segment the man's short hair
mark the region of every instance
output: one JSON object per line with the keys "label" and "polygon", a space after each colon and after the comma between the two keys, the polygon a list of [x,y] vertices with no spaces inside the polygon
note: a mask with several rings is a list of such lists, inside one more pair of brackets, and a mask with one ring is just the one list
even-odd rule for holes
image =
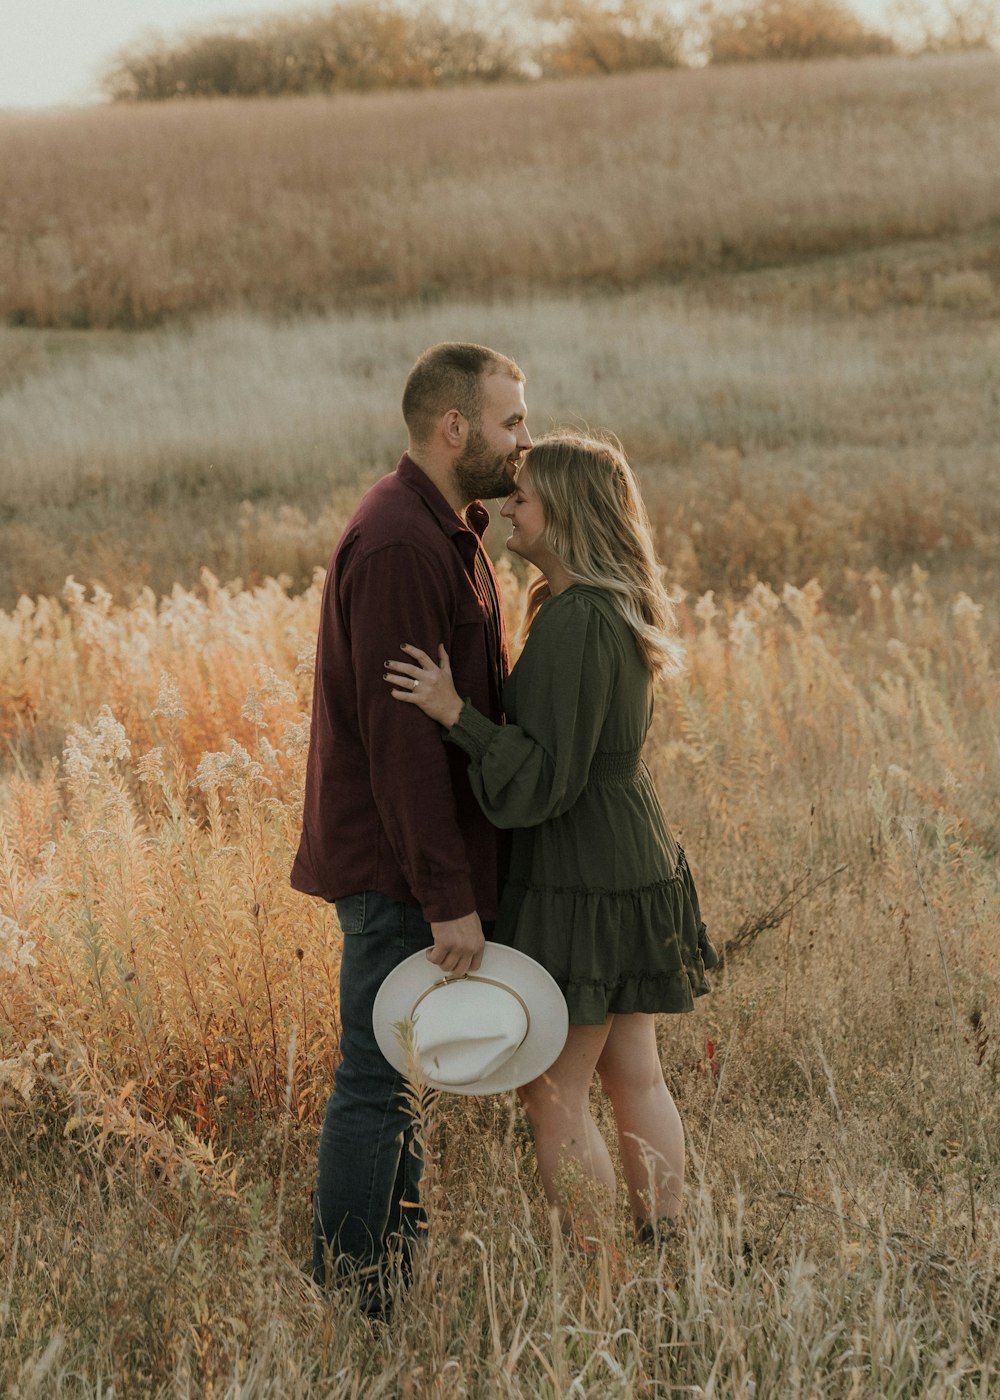
{"label": "man's short hair", "polygon": [[524,374],[513,360],[494,350],[477,344],[450,342],[431,346],[419,356],[406,382],[402,403],[403,416],[412,441],[420,444],[427,441],[440,417],[451,409],[456,409],[472,424],[477,426],[481,422],[484,394],[483,381],[488,374],[504,373],[517,382],[524,382]]}

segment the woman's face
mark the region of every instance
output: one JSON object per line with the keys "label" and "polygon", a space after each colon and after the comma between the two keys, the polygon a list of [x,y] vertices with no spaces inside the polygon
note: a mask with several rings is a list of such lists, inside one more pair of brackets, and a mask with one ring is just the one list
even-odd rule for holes
{"label": "woman's face", "polygon": [[521,467],[515,489],[505,502],[499,514],[511,522],[513,530],[505,545],[508,549],[531,562],[538,564],[543,555],[547,556],[550,552],[542,542],[546,523],[542,504],[534,489],[526,467]]}

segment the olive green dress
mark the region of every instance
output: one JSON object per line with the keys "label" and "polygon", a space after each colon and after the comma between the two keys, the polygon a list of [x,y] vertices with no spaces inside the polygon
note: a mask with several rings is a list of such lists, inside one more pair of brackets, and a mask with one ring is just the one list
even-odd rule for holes
{"label": "olive green dress", "polygon": [[652,679],[627,625],[606,590],[576,584],[541,605],[523,651],[503,690],[507,724],[498,726],[467,703],[446,737],[470,754],[470,782],[484,812],[496,826],[512,829],[511,865],[492,938],[531,955],[550,971],[566,996],[572,1024],[602,1024],[611,1013],[685,1012],[693,1008],[693,997],[709,991],[704,969],[717,966],[685,858],[666,824],[641,749],[652,717]]}

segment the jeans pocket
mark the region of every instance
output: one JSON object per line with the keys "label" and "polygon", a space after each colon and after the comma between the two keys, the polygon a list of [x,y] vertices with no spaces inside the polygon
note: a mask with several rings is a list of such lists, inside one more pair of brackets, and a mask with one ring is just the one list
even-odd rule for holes
{"label": "jeans pocket", "polygon": [[335,906],[340,927],[344,935],[354,935],[361,934],[364,930],[366,907],[366,893],[362,892],[336,900]]}

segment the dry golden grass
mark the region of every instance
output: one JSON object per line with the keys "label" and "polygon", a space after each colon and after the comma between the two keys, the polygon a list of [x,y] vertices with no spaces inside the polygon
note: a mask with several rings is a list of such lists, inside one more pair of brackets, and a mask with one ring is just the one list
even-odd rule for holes
{"label": "dry golden grass", "polygon": [[[990,58],[649,77],[517,91],[89,113],[6,122],[0,144],[0,284],[28,320],[132,323],[244,299],[269,308],[425,297],[447,286],[485,297],[279,321],[244,312],[139,335],[6,328],[0,338],[0,1101],[0,1161],[14,1189],[0,1197],[0,1393],[20,1396],[459,1397],[989,1397],[1000,1365],[1000,1107],[998,493],[996,61]],[[433,1216],[425,1269],[388,1332],[373,1336],[344,1296],[321,1300],[303,1280],[318,1124],[336,1059],[339,934],[332,910],[290,892],[286,879],[297,834],[320,566],[362,482],[392,465],[401,445],[398,387],[420,348],[440,338],[486,339],[525,364],[533,429],[568,421],[615,428],[640,466],[665,560],[681,587],[689,669],[660,699],[648,760],[690,856],[727,966],[695,1016],[662,1022],[661,1053],[690,1133],[689,1240],[680,1257],[658,1259],[632,1245],[620,1214],[593,1260],[567,1254],[542,1209],[528,1136],[510,1098],[432,1104],[425,1119]],[[764,262],[819,250],[825,259],[610,296],[608,288],[670,269]]]}
{"label": "dry golden grass", "polygon": [[761,65],[431,93],[167,104],[1,119],[0,149],[0,318],[44,326],[136,326],[214,308],[240,306],[283,312],[472,294],[505,300],[517,292],[603,284],[625,287],[655,277],[728,266],[749,266],[984,227],[1000,220],[999,59],[987,54],[921,60],[877,59],[814,65]]}
{"label": "dry golden grass", "polygon": [[616,430],[642,472],[673,578],[688,588],[742,589],[755,578],[801,583],[817,573],[833,596],[845,587],[844,569],[907,568],[911,562],[952,568],[957,586],[968,588],[995,565],[1000,537],[999,423],[1000,349],[996,319],[1000,288],[987,274],[954,270],[982,246],[972,238],[841,257],[808,268],[728,276],[704,284],[609,296],[510,300],[502,307],[471,302],[274,323],[241,315],[138,335],[0,330],[0,435],[6,459],[0,481],[0,606],[12,606],[20,594],[57,593],[68,574],[116,592],[194,583],[203,564],[224,579],[285,575],[302,587],[325,562],[362,482],[392,468],[403,445],[399,387],[421,348],[440,339],[479,339],[513,352],[526,370],[530,427],[583,422]]}
{"label": "dry golden grass", "polygon": [[[1,708],[12,759],[0,801],[0,1134],[13,1193],[0,1200],[0,1391],[21,1396],[117,1395],[595,1397],[668,1395],[856,1397],[990,1395],[1000,1356],[1000,1007],[997,939],[1000,688],[990,615],[964,593],[944,600],[921,572],[899,585],[876,573],[857,580],[850,616],[829,614],[819,587],[753,590],[739,605],[691,596],[682,609],[689,668],[661,697],[649,757],[668,811],[689,850],[727,966],[694,1017],[662,1021],[662,1056],[690,1132],[690,1238],[681,1257],[659,1259],[629,1244],[623,1218],[593,1261],[566,1254],[542,1211],[527,1136],[510,1097],[434,1104],[426,1115],[434,1212],[425,1270],[387,1333],[373,1336],[344,1296],[320,1300],[302,1280],[319,1114],[336,1055],[338,931],[331,910],[290,892],[286,879],[296,834],[317,588],[293,598],[278,584],[238,593],[216,585],[126,607],[78,589],[0,615]],[[66,735],[61,763],[48,761],[55,735]]]}

